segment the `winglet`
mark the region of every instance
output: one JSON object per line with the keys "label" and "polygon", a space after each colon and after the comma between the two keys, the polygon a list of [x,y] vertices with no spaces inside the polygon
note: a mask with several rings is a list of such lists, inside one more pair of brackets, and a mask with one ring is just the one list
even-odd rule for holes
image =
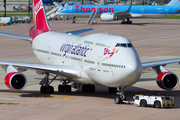
{"label": "winglet", "polygon": [[33,4],[32,2],[33,6],[33,16],[35,24],[35,28],[39,30],[48,31],[50,30],[49,24],[48,24],[46,16],[45,11],[42,0],[33,0]]}
{"label": "winglet", "polygon": [[128,11],[130,11],[132,6],[132,3],[131,3],[127,10]]}

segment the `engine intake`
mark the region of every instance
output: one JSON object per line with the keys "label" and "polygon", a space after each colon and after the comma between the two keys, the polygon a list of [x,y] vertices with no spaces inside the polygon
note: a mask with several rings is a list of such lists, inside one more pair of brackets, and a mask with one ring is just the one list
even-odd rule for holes
{"label": "engine intake", "polygon": [[178,86],[179,82],[178,78],[174,73],[168,72],[162,72],[158,75],[157,79],[157,83],[160,88],[167,90],[172,90],[176,88]]}
{"label": "engine intake", "polygon": [[17,72],[12,72],[8,73],[5,77],[5,85],[9,88],[13,90],[21,90],[25,88],[27,83],[27,80],[24,74]]}

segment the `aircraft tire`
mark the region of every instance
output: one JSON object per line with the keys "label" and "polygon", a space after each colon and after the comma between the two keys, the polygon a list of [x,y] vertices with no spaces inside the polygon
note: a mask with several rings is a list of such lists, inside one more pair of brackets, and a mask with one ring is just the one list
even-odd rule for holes
{"label": "aircraft tire", "polygon": [[71,86],[70,85],[66,85],[65,88],[65,92],[70,93],[71,91]]}
{"label": "aircraft tire", "polygon": [[122,102],[122,98],[121,100],[120,96],[116,96],[114,100],[116,104],[121,104]]}
{"label": "aircraft tire", "polygon": [[60,84],[58,87],[58,91],[62,93],[65,91],[65,87],[64,86]]}
{"label": "aircraft tire", "polygon": [[46,94],[47,94],[47,88],[45,86],[41,86],[40,91],[41,93]]}
{"label": "aircraft tire", "polygon": [[48,93],[53,94],[54,94],[54,87],[53,86],[49,86],[48,89]]}
{"label": "aircraft tire", "polygon": [[89,85],[88,88],[89,90],[88,91],[92,93],[96,92],[95,91],[95,86],[93,85]]}
{"label": "aircraft tire", "polygon": [[88,85],[83,84],[82,87],[82,92],[88,92]]}

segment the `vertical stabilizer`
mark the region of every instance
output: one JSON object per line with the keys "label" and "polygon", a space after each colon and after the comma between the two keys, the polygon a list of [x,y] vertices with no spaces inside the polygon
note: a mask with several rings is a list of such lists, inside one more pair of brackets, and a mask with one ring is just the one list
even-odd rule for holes
{"label": "vertical stabilizer", "polygon": [[45,31],[49,31],[50,29],[46,16],[42,0],[32,0],[33,2],[33,15],[35,26],[35,28],[39,30],[43,30],[45,33]]}
{"label": "vertical stabilizer", "polygon": [[167,6],[177,6],[178,7],[179,6],[180,8],[180,0],[170,0],[172,1],[168,3]]}

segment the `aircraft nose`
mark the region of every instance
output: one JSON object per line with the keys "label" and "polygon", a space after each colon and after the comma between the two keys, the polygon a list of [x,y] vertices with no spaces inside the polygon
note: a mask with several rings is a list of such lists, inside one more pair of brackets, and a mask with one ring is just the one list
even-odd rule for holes
{"label": "aircraft nose", "polygon": [[126,70],[127,68],[129,80],[135,82],[133,84],[138,81],[139,78],[141,74],[142,67],[141,63],[139,59],[135,59],[137,60],[129,60],[127,65],[126,66]]}

